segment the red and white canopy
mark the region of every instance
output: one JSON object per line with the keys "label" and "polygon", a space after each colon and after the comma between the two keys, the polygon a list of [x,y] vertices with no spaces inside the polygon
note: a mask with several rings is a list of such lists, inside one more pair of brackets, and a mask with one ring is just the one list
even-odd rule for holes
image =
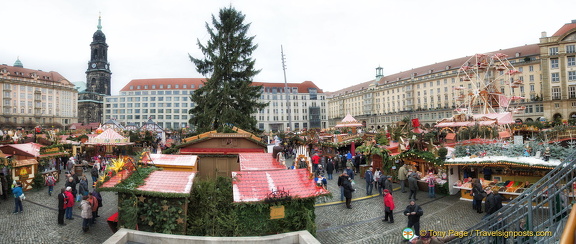
{"label": "red and white canopy", "polygon": [[338,123],[335,127],[362,127],[363,125],[363,124],[357,121],[354,117],[349,114],[347,114],[342,121]]}

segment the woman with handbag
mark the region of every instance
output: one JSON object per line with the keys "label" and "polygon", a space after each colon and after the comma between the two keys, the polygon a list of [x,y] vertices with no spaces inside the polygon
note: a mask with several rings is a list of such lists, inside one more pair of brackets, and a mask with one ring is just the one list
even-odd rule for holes
{"label": "woman with handbag", "polygon": [[13,214],[22,213],[23,213],[23,210],[22,199],[24,195],[22,189],[22,184],[21,182],[17,182],[15,187],[12,188],[12,191],[14,195],[15,202],[15,206]]}

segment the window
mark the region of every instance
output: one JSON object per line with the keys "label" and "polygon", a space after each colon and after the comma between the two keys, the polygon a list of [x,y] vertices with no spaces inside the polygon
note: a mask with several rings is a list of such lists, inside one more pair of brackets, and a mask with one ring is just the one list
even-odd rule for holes
{"label": "window", "polygon": [[552,99],[555,100],[560,100],[561,96],[560,95],[561,92],[560,87],[552,87]]}
{"label": "window", "polygon": [[570,57],[567,57],[567,66],[576,66],[576,57],[572,56],[568,56]]}
{"label": "window", "polygon": [[551,69],[558,69],[559,67],[559,61],[556,57],[556,59],[550,59],[550,64]]}
{"label": "window", "polygon": [[569,94],[569,98],[572,99],[576,98],[576,86],[569,86],[568,88]]}
{"label": "window", "polygon": [[529,81],[532,82],[534,81],[534,75],[529,75]]}
{"label": "window", "polygon": [[566,53],[575,53],[576,51],[576,46],[574,45],[566,45]]}
{"label": "window", "polygon": [[549,50],[549,55],[558,55],[558,47],[550,47]]}
{"label": "window", "polygon": [[530,65],[532,66],[529,66],[529,71],[532,72],[534,71],[534,66]]}
{"label": "window", "polygon": [[569,71],[568,74],[568,80],[571,81],[576,81],[576,71]]}
{"label": "window", "polygon": [[551,73],[551,82],[559,82],[560,80],[559,73]]}

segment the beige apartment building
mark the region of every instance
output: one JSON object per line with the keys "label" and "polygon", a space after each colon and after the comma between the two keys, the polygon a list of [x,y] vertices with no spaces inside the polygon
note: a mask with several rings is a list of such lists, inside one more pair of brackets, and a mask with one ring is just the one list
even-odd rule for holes
{"label": "beige apartment building", "polygon": [[2,91],[1,95],[2,99],[1,108],[1,123],[8,127],[33,127],[37,125],[44,126],[64,126],[78,122],[78,116],[77,107],[78,93],[73,84],[57,72],[51,71],[44,71],[25,68],[19,58],[12,67],[5,64],[0,65],[0,80]]}
{"label": "beige apartment building", "polygon": [[[358,120],[366,123],[367,128],[377,128],[395,123],[405,118],[419,118],[423,126],[432,126],[439,120],[452,116],[457,108],[461,108],[464,101],[462,97],[467,95],[465,91],[471,88],[484,86],[478,80],[465,78],[462,70],[482,66],[477,56],[495,57],[492,64],[494,69],[484,69],[480,76],[492,81],[490,85],[494,93],[513,94],[515,109],[509,108],[513,113],[514,119],[518,121],[551,120],[557,118],[565,120],[576,117],[576,63],[575,59],[576,31],[576,20],[564,26],[549,38],[543,32],[539,43],[505,49],[478,55],[472,49],[470,56],[441,62],[385,76],[381,67],[376,68],[376,75],[374,80],[361,83],[338,91],[326,93],[328,105],[329,126],[333,126],[347,114],[351,114]],[[506,68],[499,68],[505,64]]]}
{"label": "beige apartment building", "polygon": [[[148,119],[152,119],[161,127],[167,129],[175,129],[186,128],[190,126],[188,122],[192,115],[188,114],[189,110],[196,105],[190,101],[190,94],[202,86],[205,82],[205,78],[162,78],[158,79],[134,79],[121,89],[119,95],[106,96],[104,100],[104,120],[114,119],[123,125],[132,125],[138,127],[142,126]],[[259,102],[269,103],[267,107],[252,115],[258,120],[257,128],[264,131],[283,131],[290,127],[296,130],[307,129],[318,129],[327,127],[326,99],[323,91],[310,81],[305,81],[301,83],[275,83],[253,82],[253,86],[262,86],[262,92]]]}

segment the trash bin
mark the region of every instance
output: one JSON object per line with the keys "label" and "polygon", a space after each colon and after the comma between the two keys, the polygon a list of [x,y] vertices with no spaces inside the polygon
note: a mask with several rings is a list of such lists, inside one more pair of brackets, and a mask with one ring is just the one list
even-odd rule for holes
{"label": "trash bin", "polygon": [[74,165],[74,171],[77,176],[80,177],[83,175],[83,166],[81,165]]}

